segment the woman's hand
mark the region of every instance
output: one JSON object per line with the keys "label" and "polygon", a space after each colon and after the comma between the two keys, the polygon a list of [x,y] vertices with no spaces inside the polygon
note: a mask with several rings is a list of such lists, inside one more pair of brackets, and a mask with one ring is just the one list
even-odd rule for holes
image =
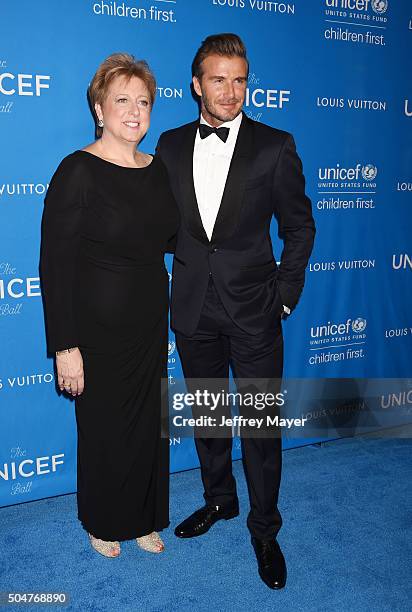
{"label": "woman's hand", "polygon": [[77,347],[67,352],[62,352],[56,355],[56,366],[58,377],[58,385],[61,391],[65,390],[68,393],[75,397],[83,392],[84,388],[84,382],[83,359],[80,351]]}

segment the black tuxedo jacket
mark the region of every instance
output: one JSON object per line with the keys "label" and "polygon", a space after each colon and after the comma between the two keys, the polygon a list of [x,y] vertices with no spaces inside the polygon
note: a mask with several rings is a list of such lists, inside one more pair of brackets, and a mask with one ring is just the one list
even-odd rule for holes
{"label": "black tuxedo jacket", "polygon": [[[171,304],[171,327],[189,336],[195,333],[211,273],[216,288],[228,314],[239,327],[250,334],[257,334],[277,323],[284,304],[292,310],[296,306],[304,285],[305,269],[312,250],[315,230],[310,201],[305,194],[305,180],[292,136],[288,133],[251,120],[243,115],[219,211],[210,242],[204,230],[197,204],[193,178],[193,152],[198,120],[162,134],[158,143],[157,152],[167,167],[173,192],[181,212],[181,225],[178,233],[174,259]],[[270,225],[273,214],[277,218],[279,236],[284,242],[279,268],[274,259],[270,235]]]}

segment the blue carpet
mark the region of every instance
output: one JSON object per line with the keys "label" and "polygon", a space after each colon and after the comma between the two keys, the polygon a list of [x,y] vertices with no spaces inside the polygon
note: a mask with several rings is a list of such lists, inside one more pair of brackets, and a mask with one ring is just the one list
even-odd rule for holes
{"label": "blue carpet", "polygon": [[[7,606],[9,610],[50,610],[150,612],[196,611],[241,611],[334,612],[353,611],[382,612],[408,611],[412,610],[411,569],[411,548],[412,532],[410,482],[412,463],[412,441],[408,439],[383,440],[358,438],[330,442],[320,447],[304,447],[283,452],[284,465],[280,507],[285,522],[279,537],[288,565],[288,584],[283,591],[271,591],[259,579],[246,525],[248,502],[241,461],[234,464],[241,504],[241,515],[234,520],[217,523],[208,534],[196,539],[182,541],[175,538],[171,528],[162,533],[167,549],[162,555],[152,555],[138,549],[134,542],[123,543],[119,559],[105,559],[91,550],[84,532],[77,521],[75,495],[69,495],[0,509],[0,591],[65,591],[72,597],[69,607],[43,606]],[[199,470],[193,470],[171,476],[171,518],[173,526],[202,503]]]}

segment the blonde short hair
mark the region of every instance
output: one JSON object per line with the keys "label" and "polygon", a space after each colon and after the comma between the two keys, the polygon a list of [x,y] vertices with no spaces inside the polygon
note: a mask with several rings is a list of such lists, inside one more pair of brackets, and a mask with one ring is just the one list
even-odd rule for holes
{"label": "blonde short hair", "polygon": [[96,134],[99,138],[102,134],[102,128],[98,126],[98,119],[95,109],[95,104],[102,104],[107,96],[110,85],[117,77],[123,77],[129,80],[133,77],[137,77],[143,81],[149,92],[150,103],[153,107],[156,91],[156,80],[146,61],[144,60],[136,60],[134,56],[127,53],[113,53],[100,64],[88,88],[88,94],[91,107],[96,123]]}

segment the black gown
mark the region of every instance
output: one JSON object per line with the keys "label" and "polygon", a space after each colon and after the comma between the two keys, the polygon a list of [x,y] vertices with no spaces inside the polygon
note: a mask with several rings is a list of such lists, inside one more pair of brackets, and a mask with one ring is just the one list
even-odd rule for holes
{"label": "black gown", "polygon": [[135,538],[166,527],[169,523],[168,502],[169,440],[160,437],[160,380],[166,376],[167,358],[168,275],[164,265],[164,254],[178,227],[178,211],[170,189],[166,168],[157,156],[145,168],[129,168],[116,165],[84,151],[76,151],[63,160],[52,178],[45,202],[42,225],[41,274],[46,317],[48,348],[50,352],[78,346],[83,357],[85,377],[85,392],[76,399],[76,417],[78,433],[78,516],[84,528],[95,537],[108,541],[118,541]]}

